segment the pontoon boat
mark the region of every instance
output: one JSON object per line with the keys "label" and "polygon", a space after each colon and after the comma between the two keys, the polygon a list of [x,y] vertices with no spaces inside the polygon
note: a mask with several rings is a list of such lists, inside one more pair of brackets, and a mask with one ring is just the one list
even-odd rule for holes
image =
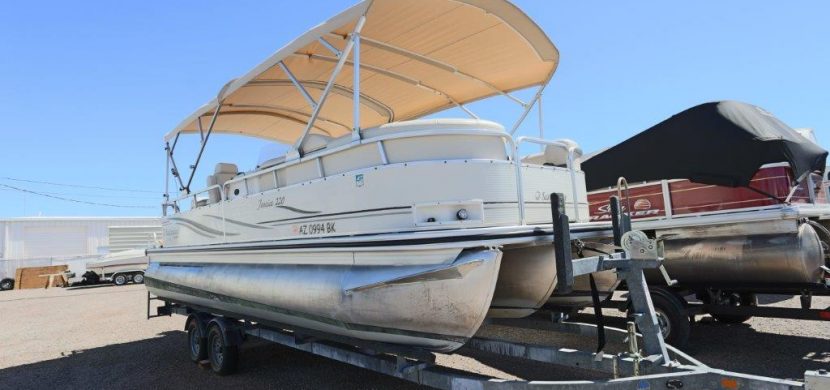
{"label": "pontoon boat", "polygon": [[[665,269],[675,282],[668,288],[659,273],[647,272],[653,295],[659,293],[664,298],[654,300],[662,322],[672,324],[664,329],[672,345],[684,345],[690,316],[709,312],[720,321],[728,323],[742,322],[757,314],[772,317],[828,320],[829,311],[811,310],[811,295],[830,295],[830,210],[823,183],[827,153],[807,133],[801,134],[759,107],[734,101],[722,101],[703,104],[681,112],[615,146],[584,158],[581,165],[586,173],[592,224],[610,225],[611,215],[608,199],[609,195],[620,195],[633,220],[633,226],[664,242]],[[801,295],[802,311],[794,313],[770,310],[764,312],[753,310],[760,293]],[[690,305],[687,296],[695,296],[703,305]],[[552,303],[563,306],[560,298],[554,297]],[[618,180],[623,175],[628,182]]]}
{"label": "pontoon boat", "polygon": [[[531,314],[548,300],[557,282],[553,256],[550,195],[565,193],[567,214],[572,221],[588,221],[588,206],[583,174],[574,162],[581,150],[572,142],[514,136],[557,68],[559,52],[543,31],[518,8],[506,1],[437,0],[419,1],[369,0],[357,4],[291,42],[248,73],[228,83],[217,96],[165,135],[168,169],[179,188],[180,197],[169,197],[164,206],[164,246],[150,251],[146,282],[149,291],[164,300],[248,320],[278,323],[355,339],[415,346],[438,351],[455,350],[474,334],[486,317],[519,317]],[[193,180],[204,148],[214,133],[238,134],[290,145],[289,152],[243,172],[232,162],[217,164],[201,189]],[[510,127],[479,118],[464,104],[495,96],[519,105],[522,114]],[[186,173],[173,157],[179,138],[189,134],[201,138],[199,157]],[[519,145],[526,142],[541,143],[547,149],[540,163],[520,163]],[[425,115],[456,107],[470,116],[465,119],[424,119]],[[531,100],[522,101],[514,91],[535,87]]]}

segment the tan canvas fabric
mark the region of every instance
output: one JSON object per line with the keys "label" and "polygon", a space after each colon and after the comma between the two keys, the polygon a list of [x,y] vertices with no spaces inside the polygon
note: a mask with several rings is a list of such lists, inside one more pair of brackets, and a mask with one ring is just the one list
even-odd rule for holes
{"label": "tan canvas fabric", "polygon": [[[180,132],[199,132],[199,120],[203,129],[208,128],[218,101],[222,100],[222,107],[214,128],[215,132],[236,133],[292,144],[301,135],[313,110],[277,63],[282,61],[317,102],[339,58],[317,40],[321,37],[340,50],[344,48],[359,17],[366,12],[366,22],[361,32],[360,71],[360,128],[368,128],[395,121],[414,119],[441,110],[501,93],[546,83],[555,71],[558,61],[558,51],[542,30],[515,6],[505,0],[375,0],[362,2],[318,26],[283,48],[247,74],[229,83],[218,97],[198,110],[167,135],[168,140]],[[347,134],[353,126],[352,86],[353,64],[350,56],[310,132],[335,137]]]}

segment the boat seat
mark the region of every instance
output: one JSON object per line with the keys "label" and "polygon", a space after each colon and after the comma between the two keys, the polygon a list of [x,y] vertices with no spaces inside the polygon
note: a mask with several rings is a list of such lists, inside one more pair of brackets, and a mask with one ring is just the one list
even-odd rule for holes
{"label": "boat seat", "polygon": [[283,163],[286,159],[286,153],[288,146],[283,144],[275,143],[267,143],[261,147],[257,161],[256,169],[261,170],[269,168]]}
{"label": "boat seat", "polygon": [[[559,145],[546,145],[544,152],[530,155],[520,159],[523,163],[543,165],[550,165],[560,167],[566,167],[568,160],[568,150]],[[568,139],[559,139],[555,141],[566,145],[576,147],[574,151],[574,168],[578,170],[581,169],[579,161],[580,157],[583,155],[583,151],[575,141]]]}
{"label": "boat seat", "polygon": [[[207,177],[207,186],[212,186],[217,185],[221,186],[238,175],[238,169],[236,164],[228,163],[216,163],[214,174]],[[222,199],[218,188],[213,188],[209,193],[208,203],[211,204],[219,202]]]}
{"label": "boat seat", "polygon": [[[505,132],[504,128],[500,125],[494,122],[484,120],[464,119],[425,119],[421,120],[400,121],[360,130],[362,140],[370,140],[377,137],[394,134],[419,131],[426,131],[435,130],[439,132],[443,129],[474,129],[493,130]],[[350,133],[343,136],[331,139],[328,143],[327,148],[332,149],[351,143],[354,136]]]}
{"label": "boat seat", "polygon": [[302,150],[307,154],[319,150],[326,148],[329,143],[332,139],[332,137],[327,136],[319,134],[308,134],[302,145]]}
{"label": "boat seat", "polygon": [[286,157],[287,156],[283,155],[281,156],[269,159],[260,163],[257,167],[258,170],[262,170],[278,165],[286,161]]}
{"label": "boat seat", "polygon": [[441,130],[456,129],[474,129],[505,132],[504,127],[497,123],[485,120],[467,119],[425,119],[396,122],[386,124],[371,128],[361,130],[362,139],[369,139],[381,136],[400,133],[419,131],[435,131],[439,133]]}

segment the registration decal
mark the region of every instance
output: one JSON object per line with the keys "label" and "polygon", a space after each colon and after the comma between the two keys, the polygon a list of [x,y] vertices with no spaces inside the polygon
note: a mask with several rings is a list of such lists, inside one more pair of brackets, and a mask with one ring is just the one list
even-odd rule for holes
{"label": "registration decal", "polygon": [[335,222],[318,222],[314,223],[302,224],[296,225],[292,225],[292,232],[296,235],[318,235],[325,234],[336,233]]}

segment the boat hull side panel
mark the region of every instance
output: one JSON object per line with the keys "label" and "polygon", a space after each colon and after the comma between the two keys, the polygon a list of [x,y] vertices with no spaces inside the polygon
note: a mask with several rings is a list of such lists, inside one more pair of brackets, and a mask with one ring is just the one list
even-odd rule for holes
{"label": "boat hull side panel", "polygon": [[337,335],[373,341],[408,345],[444,352],[455,350],[475,334],[485,317],[492,299],[501,259],[501,251],[493,249],[466,250],[451,264],[391,266],[319,265],[303,264],[161,263],[152,260],[145,277],[148,290],[159,297],[229,313],[238,313],[239,318],[260,319]]}

